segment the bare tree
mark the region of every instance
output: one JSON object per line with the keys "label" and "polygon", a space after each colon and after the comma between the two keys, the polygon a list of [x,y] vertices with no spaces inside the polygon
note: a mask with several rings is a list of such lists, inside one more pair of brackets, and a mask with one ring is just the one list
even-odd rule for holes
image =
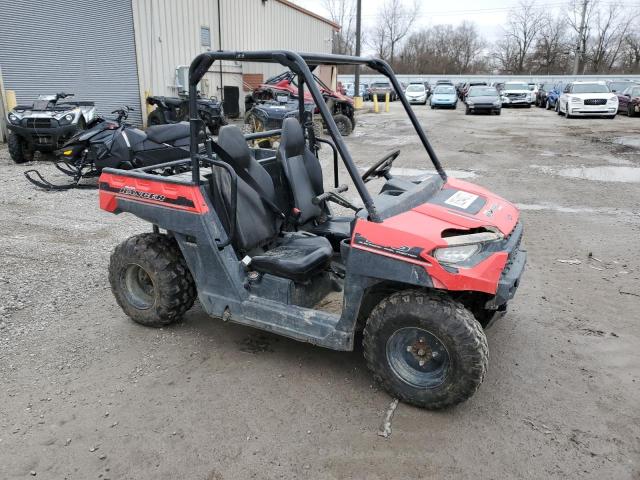
{"label": "bare tree", "polygon": [[594,17],[593,28],[593,38],[591,47],[588,53],[592,73],[596,73],[607,72],[612,70],[619,57],[633,18],[631,15],[626,17],[622,14],[622,9],[619,5],[613,4],[609,4],[607,8],[598,9]]}
{"label": "bare tree", "polygon": [[356,5],[355,0],[322,0],[322,4],[329,14],[331,20],[341,26],[341,30],[334,32],[333,41],[333,45],[332,52],[338,54],[342,54],[353,55],[355,48],[355,27]]}
{"label": "bare tree", "polygon": [[595,11],[596,0],[570,0],[569,8],[569,12],[567,16],[567,22],[575,32],[576,38],[575,43],[577,47],[575,53],[578,57],[578,73],[584,73],[587,48],[588,41],[590,33],[590,26],[592,22],[592,17]]}
{"label": "bare tree", "polygon": [[524,73],[529,55],[534,46],[543,25],[543,18],[535,5],[535,0],[521,0],[518,6],[510,11],[503,39],[496,43],[496,51],[493,56],[503,64],[503,70],[513,73]]}
{"label": "bare tree", "polygon": [[453,73],[476,73],[485,71],[487,66],[482,53],[486,44],[473,24],[468,22],[464,22],[455,28],[450,25],[437,25],[414,32],[409,35],[400,50],[394,66],[397,71],[403,73],[438,73],[442,74]]}
{"label": "bare tree", "polygon": [[393,65],[395,61],[396,52],[401,42],[409,33],[419,13],[419,4],[418,0],[413,0],[412,6],[406,6],[403,0],[385,0],[382,8],[379,13],[376,23],[370,35],[370,46],[373,48]]}
{"label": "bare tree", "polygon": [[625,39],[623,55],[622,56],[622,70],[627,73],[640,73],[640,32],[634,32],[627,35]]}
{"label": "bare tree", "polygon": [[563,16],[554,16],[548,13],[543,17],[543,21],[533,54],[533,61],[537,66],[537,71],[545,74],[560,73],[564,73],[567,71],[569,62],[569,52],[571,48],[567,25]]}

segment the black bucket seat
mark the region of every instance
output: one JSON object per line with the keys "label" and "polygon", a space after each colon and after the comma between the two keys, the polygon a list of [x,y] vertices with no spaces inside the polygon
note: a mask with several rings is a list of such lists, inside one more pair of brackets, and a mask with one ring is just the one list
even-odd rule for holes
{"label": "black bucket seat", "polygon": [[313,198],[324,193],[322,168],[318,159],[306,145],[302,127],[296,118],[288,118],[283,121],[281,140],[277,153],[277,157],[282,167],[290,188],[294,206],[298,215],[296,221],[298,225],[305,226],[308,231],[328,238],[337,250],[341,240],[350,237],[352,217],[338,217],[328,216],[322,204],[313,204]]}
{"label": "black bucket seat", "polygon": [[235,125],[221,127],[218,138],[218,146],[227,153],[228,157],[222,159],[229,163],[237,174],[237,207],[235,212],[231,211],[231,180],[229,174],[221,168],[215,168],[211,176],[210,190],[214,207],[228,233],[231,221],[235,221],[235,230],[233,245],[240,256],[249,255],[251,259],[250,268],[259,272],[268,273],[301,282],[326,269],[332,257],[332,247],[328,240],[322,237],[303,233],[281,233],[282,217],[275,211],[276,197],[273,182],[269,174],[254,158],[241,131]]}

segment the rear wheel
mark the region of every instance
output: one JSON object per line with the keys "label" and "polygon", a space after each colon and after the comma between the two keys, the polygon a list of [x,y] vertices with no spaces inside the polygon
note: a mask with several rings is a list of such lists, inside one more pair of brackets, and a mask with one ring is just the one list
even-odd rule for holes
{"label": "rear wheel", "polygon": [[471,111],[468,106],[467,108],[466,106],[465,111],[465,115],[470,115]]}
{"label": "rear wheel", "polygon": [[339,132],[343,136],[348,136],[352,133],[353,127],[351,120],[347,116],[343,114],[335,114],[333,117]]}
{"label": "rear wheel", "polygon": [[428,409],[437,409],[456,404],[470,398],[482,383],[488,365],[488,348],[486,338],[480,325],[471,312],[445,295],[434,292],[406,291],[392,294],[377,305],[370,315],[364,330],[364,356],[377,381],[391,394],[408,403]]}
{"label": "rear wheel", "polygon": [[545,108],[546,110],[550,110],[552,108],[550,102],[548,98],[545,103]]}
{"label": "rear wheel", "polygon": [[10,132],[8,136],[8,147],[9,153],[13,161],[18,164],[27,162],[33,160],[33,151],[29,147],[27,143],[19,136],[14,133]]}
{"label": "rear wheel", "polygon": [[130,237],[115,248],[111,255],[109,269],[109,282],[117,302],[123,310],[132,320],[145,326],[160,327],[179,320],[194,303],[196,296],[195,284],[176,241],[162,234],[146,233]]}
{"label": "rear wheel", "polygon": [[634,106],[629,103],[627,107],[627,114],[629,117],[633,117],[637,115],[636,114]]}

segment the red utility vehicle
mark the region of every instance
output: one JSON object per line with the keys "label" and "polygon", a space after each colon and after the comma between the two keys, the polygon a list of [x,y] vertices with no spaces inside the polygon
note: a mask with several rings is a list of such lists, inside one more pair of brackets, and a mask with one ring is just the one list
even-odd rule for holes
{"label": "red utility vehicle", "polygon": [[[504,310],[517,289],[527,256],[520,246],[523,230],[517,207],[483,188],[447,176],[387,62],[347,56],[296,53],[285,51],[245,52],[216,51],[200,54],[191,64],[189,76],[191,112],[196,112],[196,85],[215,61],[251,61],[280,63],[296,71],[300,117],[284,119],[278,150],[250,149],[246,141],[274,135],[273,131],[243,136],[237,126],[222,126],[217,141],[206,139],[206,154],[199,154],[198,135],[201,119],[191,117],[191,158],[133,170],[104,169],[100,179],[100,207],[116,214],[127,212],[151,223],[154,231],[130,237],[114,249],[109,266],[109,280],[117,302],[132,320],[147,326],[163,326],[179,320],[197,299],[209,315],[332,349],[353,350],[359,332],[363,332],[363,353],[374,377],[395,397],[424,408],[441,408],[470,398],[482,382],[488,366],[488,346],[484,331]],[[388,152],[361,175],[351,156],[309,67],[320,64],[365,65],[388,77],[437,173],[408,179],[391,175],[391,167],[401,151]],[[319,141],[328,144],[334,151],[334,188],[325,191],[322,168],[317,155]],[[331,134],[331,140],[316,138],[304,100],[307,88]],[[340,185],[337,166],[340,156],[364,207],[342,196],[348,186]],[[343,291],[342,312],[334,313],[315,308],[328,294]],[[379,192],[372,196],[366,183],[375,178],[385,179]],[[352,214],[338,216],[329,205],[333,202]]]}

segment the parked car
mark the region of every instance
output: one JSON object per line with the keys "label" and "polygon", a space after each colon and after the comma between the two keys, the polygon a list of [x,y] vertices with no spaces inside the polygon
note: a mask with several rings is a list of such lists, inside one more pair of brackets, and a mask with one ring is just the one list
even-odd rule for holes
{"label": "parked car", "polygon": [[511,106],[521,106],[530,107],[532,95],[528,84],[523,82],[505,82],[501,94],[502,107]]}
{"label": "parked car", "polygon": [[455,86],[457,97],[460,99],[462,99],[462,91],[464,86],[464,82],[460,82],[455,85]]}
{"label": "parked car", "polygon": [[617,93],[618,101],[618,113],[624,113],[631,117],[640,115],[640,85],[636,85],[634,86],[630,86],[621,93]]}
{"label": "parked car", "polygon": [[423,83],[427,92],[427,93],[428,98],[432,93],[432,88],[429,82],[427,81],[423,82]]}
{"label": "parked car", "polygon": [[436,86],[439,85],[449,85],[453,86],[453,84],[451,80],[443,79],[436,81]]}
{"label": "parked car", "polygon": [[537,96],[538,90],[538,86],[539,85],[534,82],[530,82],[527,84],[531,93],[530,102],[530,104],[534,104]]}
{"label": "parked car", "polygon": [[549,82],[545,82],[538,84],[538,87],[534,101],[535,105],[543,109],[546,105],[547,95],[554,87],[554,84]]}
{"label": "parked car", "polygon": [[494,113],[500,116],[502,104],[500,95],[495,87],[487,86],[474,86],[469,89],[465,98],[465,102],[466,106],[465,113],[467,115],[474,113],[484,112],[489,114]]}
{"label": "parked car", "polygon": [[487,82],[481,81],[473,81],[471,82],[466,82],[464,86],[463,87],[462,94],[462,98],[461,98],[464,102],[466,95],[467,95],[470,88],[474,86],[488,86]]}
{"label": "parked car", "polygon": [[559,115],[565,115],[567,119],[576,116],[598,115],[614,119],[618,110],[618,98],[615,94],[611,92],[606,82],[600,81],[576,81],[566,85],[558,101],[557,111]]}
{"label": "parked car", "polygon": [[620,80],[618,81],[608,81],[606,82],[611,92],[616,93],[624,92],[627,88],[640,85],[638,83],[630,80]]}
{"label": "parked car", "polygon": [[454,86],[447,84],[441,84],[436,86],[430,98],[430,103],[431,109],[440,108],[442,107],[455,109],[457,107],[457,103],[458,99],[456,94],[456,90]]}
{"label": "parked car", "polygon": [[407,87],[404,93],[406,97],[410,104],[419,104],[426,105],[428,96],[426,89],[423,83],[410,83]]}
{"label": "parked car", "polygon": [[370,92],[373,99],[374,94],[379,101],[385,99],[385,96],[388,92],[390,101],[394,101],[397,99],[397,95],[390,82],[386,81],[379,81],[371,83]]}
{"label": "parked car", "polygon": [[558,100],[564,89],[564,82],[560,82],[555,84],[552,89],[546,92],[545,110],[546,109],[548,110],[553,109],[557,111]]}
{"label": "parked car", "polygon": [[[344,95],[352,97],[354,95],[349,93],[354,91],[355,84],[351,82],[347,82],[343,83],[339,82],[339,86],[338,91],[339,91]],[[340,87],[341,84],[341,89]]]}

